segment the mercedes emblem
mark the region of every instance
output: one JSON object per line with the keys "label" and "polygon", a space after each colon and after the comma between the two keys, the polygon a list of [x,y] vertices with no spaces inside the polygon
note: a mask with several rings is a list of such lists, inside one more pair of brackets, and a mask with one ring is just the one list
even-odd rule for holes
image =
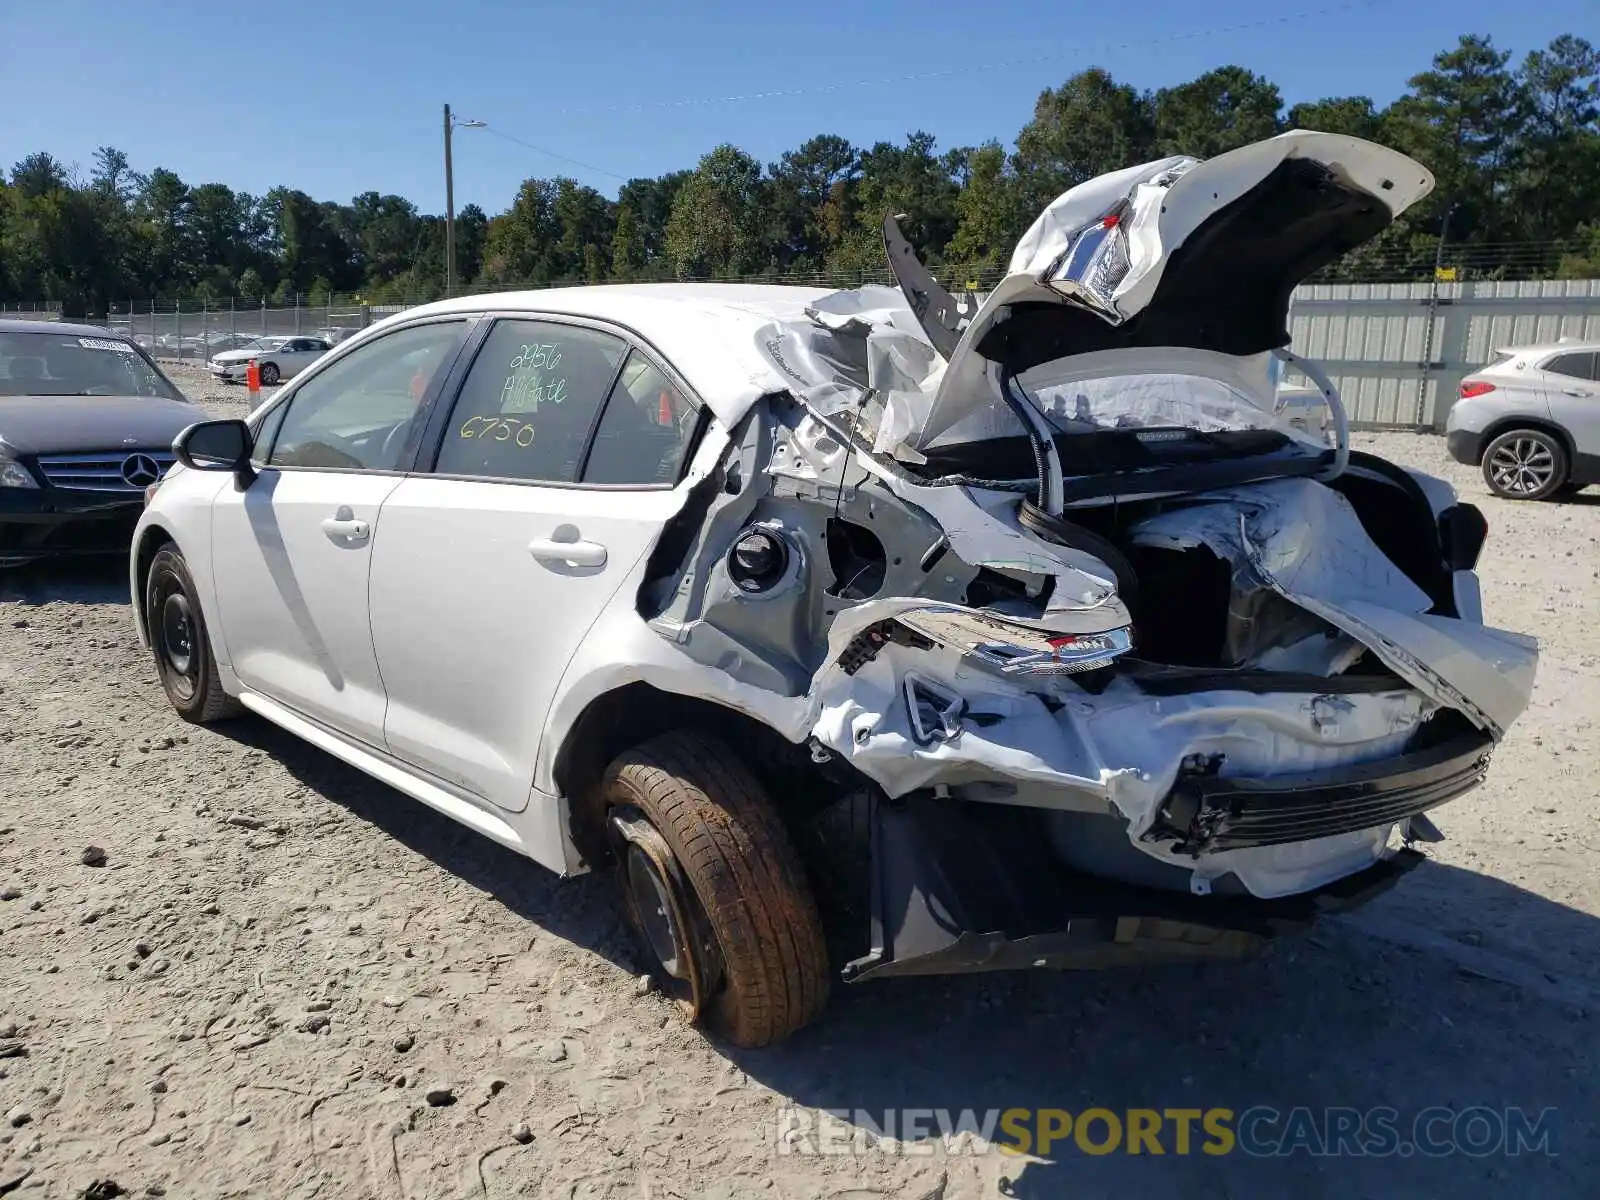
{"label": "mercedes emblem", "polygon": [[124,460],[121,469],[121,477],[130,487],[144,487],[156,482],[160,476],[160,468],[156,461],[148,454],[134,453]]}

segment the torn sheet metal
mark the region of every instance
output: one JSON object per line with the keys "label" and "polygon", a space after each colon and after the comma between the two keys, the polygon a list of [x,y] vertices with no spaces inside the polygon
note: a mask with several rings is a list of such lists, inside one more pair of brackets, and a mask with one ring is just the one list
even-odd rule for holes
{"label": "torn sheet metal", "polygon": [[1194,497],[1202,503],[1145,520],[1132,532],[1134,542],[1175,548],[1202,545],[1235,563],[1247,562],[1268,587],[1364,644],[1394,672],[1440,704],[1459,709],[1498,739],[1527,706],[1534,682],[1538,646],[1536,638],[1428,613],[1432,601],[1376,547],[1347,500],[1335,491],[1311,480],[1281,480]]}
{"label": "torn sheet metal", "polygon": [[1113,572],[1096,556],[1074,548],[1047,543],[1023,530],[1012,513],[1018,497],[989,489],[920,484],[851,449],[844,432],[823,419],[823,413],[842,414],[850,409],[844,397],[862,398],[864,390],[843,380],[800,389],[800,398],[815,414],[800,422],[794,433],[794,453],[775,454],[770,472],[810,482],[832,481],[841,487],[847,469],[880,480],[894,495],[928,514],[943,528],[951,551],[968,565],[1056,579],[1045,609],[1047,619],[1073,611],[1084,615],[1074,632],[1098,632],[1128,625],[1127,607],[1117,595]]}
{"label": "torn sheet metal", "polygon": [[[951,648],[922,650],[890,644],[852,673],[834,664],[820,671],[812,697],[813,737],[897,797],[940,784],[979,798],[1093,815],[1113,814],[1125,825],[1124,857],[1151,858],[1188,874],[1191,889],[1204,892],[1212,881],[1232,872],[1251,894],[1266,898],[1309,890],[1360,869],[1381,857],[1392,831],[1389,826],[1284,846],[1239,848],[1197,858],[1142,839],[1185,764],[1196,756],[1223,755],[1227,774],[1266,776],[1380,760],[1401,750],[1435,707],[1411,689],[1354,696],[1265,696],[1223,691],[1171,697],[1147,696],[1124,680],[1097,696],[1061,694],[1054,702],[973,666]],[[953,732],[927,739],[904,694],[907,674],[938,683],[944,694],[962,702]],[[863,623],[903,610],[913,602],[887,600],[864,606]],[[1097,873],[1115,878],[1120,871],[1114,857],[1096,862]]]}

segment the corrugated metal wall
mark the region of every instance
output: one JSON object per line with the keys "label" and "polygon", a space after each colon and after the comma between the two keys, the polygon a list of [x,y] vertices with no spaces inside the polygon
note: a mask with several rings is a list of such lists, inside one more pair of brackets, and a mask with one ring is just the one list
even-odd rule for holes
{"label": "corrugated metal wall", "polygon": [[1310,285],[1296,290],[1291,311],[1293,352],[1319,361],[1340,390],[1353,423],[1363,427],[1442,428],[1462,377],[1490,360],[1497,349],[1575,337],[1600,341],[1600,280],[1441,283],[1427,284]]}

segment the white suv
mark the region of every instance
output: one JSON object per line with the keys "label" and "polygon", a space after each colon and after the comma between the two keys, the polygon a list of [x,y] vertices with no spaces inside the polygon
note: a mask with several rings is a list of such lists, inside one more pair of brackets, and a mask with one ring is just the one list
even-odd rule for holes
{"label": "white suv", "polygon": [[1485,482],[1496,495],[1510,500],[1540,500],[1569,496],[1600,480],[1600,342],[1566,338],[1560,342],[1500,350],[1492,361],[1463,379],[1446,423],[1447,451],[1457,461],[1481,467]]}
{"label": "white suv", "polygon": [[558,873],[611,868],[646,962],[687,1013],[744,1045],[781,1039],[820,1012],[833,979],[1230,957],[1388,888],[1439,834],[1426,814],[1480,781],[1493,748],[1526,705],[1538,655],[1532,638],[1483,627],[1474,569],[1485,524],[1441,482],[1351,450],[1339,398],[1312,363],[1299,363],[1329,403],[1334,443],[1278,419],[1270,365],[1294,282],[1379,230],[1432,184],[1410,159],[1350,138],[1291,133],[1209,161],[1171,158],[1082,185],[1050,206],[1019,245],[1008,279],[975,311],[939,288],[887,220],[897,291],[680,284],[594,287],[454,299],[398,314],[339,346],[248,417],[193,425],[173,445],[180,464],[150,495],[129,562],[138,626],[176,711],[199,722],[246,708]]}

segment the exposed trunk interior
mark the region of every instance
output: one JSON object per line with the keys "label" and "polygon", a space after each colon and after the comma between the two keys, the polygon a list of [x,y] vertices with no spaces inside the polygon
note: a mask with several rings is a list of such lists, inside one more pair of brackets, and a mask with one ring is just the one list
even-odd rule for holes
{"label": "exposed trunk interior", "polygon": [[[1067,521],[1108,542],[1124,556],[1118,572],[1132,570],[1137,587],[1120,587],[1133,619],[1135,647],[1128,666],[1177,668],[1180,673],[1267,671],[1278,675],[1273,656],[1308,639],[1338,636],[1331,626],[1261,584],[1248,569],[1240,569],[1205,546],[1178,550],[1134,544],[1128,531],[1156,513],[1184,506],[1186,501],[1169,499],[1071,509]],[[1444,559],[1439,527],[1424,496],[1409,477],[1374,472],[1363,462],[1360,470],[1347,473],[1331,485],[1348,499],[1376,546],[1434,600],[1433,613],[1455,615],[1450,573]],[[1352,684],[1364,688],[1397,678],[1368,653],[1347,670]]]}

